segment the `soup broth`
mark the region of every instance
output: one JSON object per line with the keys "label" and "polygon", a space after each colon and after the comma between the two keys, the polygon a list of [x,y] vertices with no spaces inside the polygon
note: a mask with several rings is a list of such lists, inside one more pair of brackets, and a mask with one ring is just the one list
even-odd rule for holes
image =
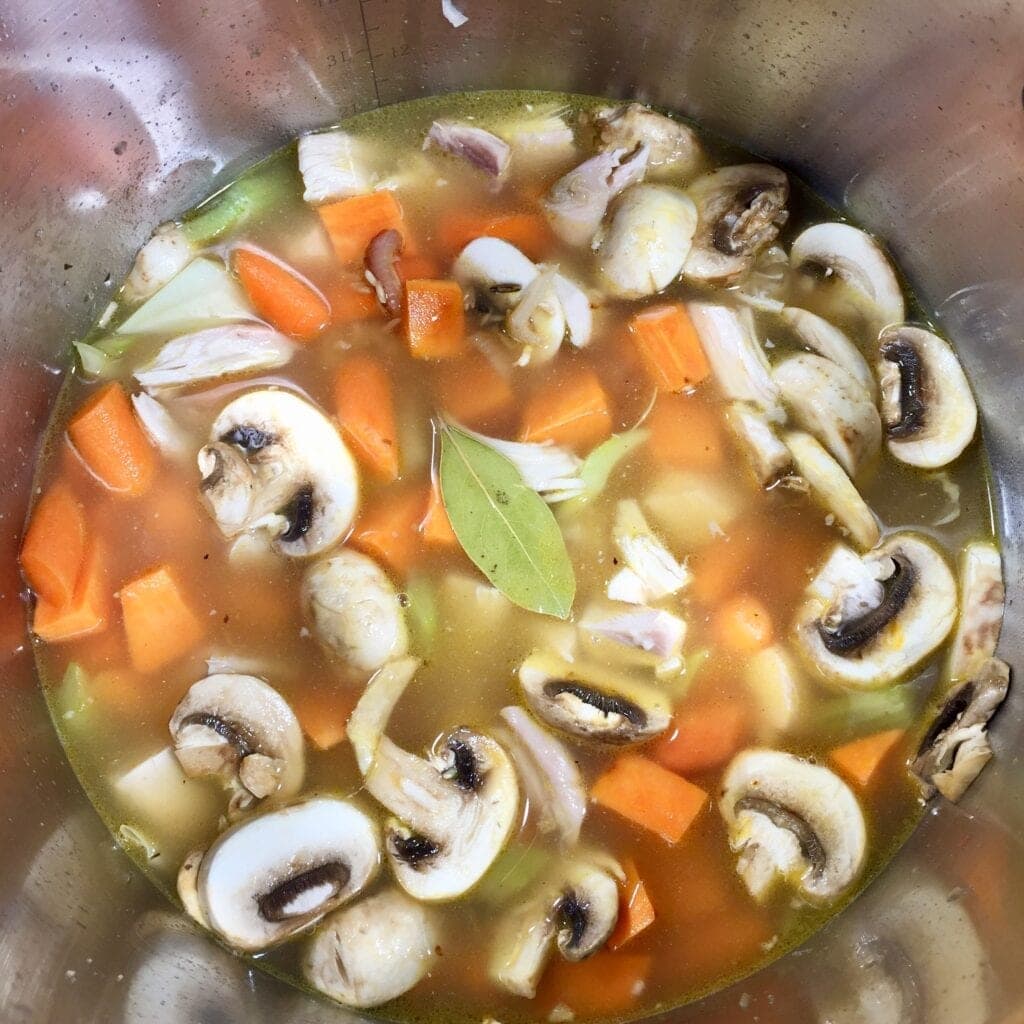
{"label": "soup broth", "polygon": [[[889,321],[841,274],[790,258],[805,229],[840,218],[794,178],[771,229],[748,225],[768,187],[747,194],[710,244],[742,265],[718,281],[680,264],[639,295],[616,283],[616,260],[655,278],[667,259],[641,241],[696,248],[709,207],[698,182],[753,159],[701,133],[696,157],[636,147],[599,114],[609,103],[592,97],[496,93],[432,98],[352,117],[329,161],[339,193],[306,201],[314,174],[289,144],[180,221],[166,254],[132,279],[82,345],[54,415],[38,474],[43,500],[60,490],[84,516],[84,540],[55,533],[46,550],[80,551],[67,613],[51,607],[62,576],[41,586],[37,562],[24,562],[36,596],[37,663],[56,726],[83,786],[125,850],[176,901],[180,865],[229,830],[318,794],[350,802],[379,830],[375,876],[327,916],[248,953],[298,985],[312,986],[308,951],[339,914],[403,885],[395,867],[396,835],[429,861],[447,839],[394,825],[401,810],[384,805],[345,728],[370,681],[410,657],[420,660],[383,727],[388,742],[425,762],[473,815],[489,783],[464,766],[449,734],[462,725],[506,752],[517,797],[479,879],[448,899],[415,903],[430,925],[420,978],[379,1011],[394,1019],[526,1020],[640,1016],[685,1002],[752,971],[805,939],[879,871],[921,815],[925,793],[909,769],[938,702],[959,679],[945,667],[955,612],[943,611],[915,659],[866,685],[833,677],[815,661],[815,643],[852,644],[842,622],[807,627],[808,592],[839,544],[855,557],[908,531],[951,573],[968,542],[995,542],[980,440],[938,466],[907,465],[890,450],[895,433],[877,414],[878,329]],[[212,674],[256,676],[283,698],[301,727],[302,785],[283,793],[279,774],[261,798],[237,782],[238,762],[186,778],[167,727],[192,685]],[[303,473],[325,463],[342,529],[309,557],[281,547],[308,544],[329,517],[320,490],[297,488],[237,529],[218,522],[211,495],[235,465],[221,452],[215,473],[196,454],[220,443],[244,461],[275,442],[270,434],[212,433],[224,410],[246,395],[294,396],[321,412],[330,437],[309,434]],[[736,794],[739,759],[761,750],[822,773],[861,814],[863,837],[806,835],[835,808],[767,810],[770,783]],[[867,402],[878,434],[829,433],[830,372],[788,386],[779,366],[816,351],[789,309],[822,316],[872,371],[863,383],[844,368],[842,403]],[[384,577],[382,602],[337,637],[310,601],[310,569],[343,551],[362,553]],[[595,187],[610,193],[582,243],[551,206],[561,178],[599,152],[616,154]],[[772,397],[746,396],[722,369],[707,308],[753,342]],[[552,810],[527,770],[511,706],[572,766]],[[840,474],[844,455],[868,517],[838,507],[786,446],[797,433]],[[525,913],[551,932],[530,994],[507,984],[516,917]],[[489,286],[456,266],[468,244],[489,236],[517,247],[537,276],[517,285],[503,252]],[[564,880],[582,864],[616,886],[617,904],[592,956],[572,954],[602,911],[583,884]],[[749,412],[784,454],[768,480],[738,417]],[[511,146],[508,166],[473,134],[423,144],[437,121],[488,131]],[[397,229],[402,253],[364,267],[365,236]],[[889,599],[909,571],[891,559],[868,583]],[[624,226],[631,189],[665,205]],[[930,581],[918,566],[900,616],[916,614]],[[205,743],[258,754],[205,718]],[[635,159],[647,160],[645,185],[608,186]],[[565,279],[584,295],[589,330],[572,318]],[[211,333],[167,361],[167,346],[201,329]],[[197,288],[170,292],[197,265],[211,273]],[[225,345],[221,366],[190,378],[215,345]],[[791,844],[764,868],[768,832]],[[861,640],[851,657],[867,665],[878,639]],[[343,507],[349,478],[359,486],[352,516]],[[165,261],[176,273],[146,299]],[[279,353],[246,370],[245,351]],[[550,352],[543,339],[552,317],[562,325]],[[375,206],[341,208],[355,195],[377,197]],[[80,596],[94,563],[98,597]],[[339,442],[354,463],[328,464]],[[147,447],[119,437],[126,421]],[[385,271],[392,266],[401,282],[391,297]],[[540,293],[533,316],[511,319]],[[493,480],[518,480],[510,498]],[[495,449],[492,438],[532,446]],[[81,410],[104,412],[99,428]]]}

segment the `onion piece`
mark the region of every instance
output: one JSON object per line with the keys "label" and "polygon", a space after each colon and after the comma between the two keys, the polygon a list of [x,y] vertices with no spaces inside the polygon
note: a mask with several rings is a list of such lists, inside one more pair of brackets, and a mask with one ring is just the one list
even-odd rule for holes
{"label": "onion piece", "polygon": [[169,413],[166,407],[147,393],[143,392],[132,396],[131,400],[137,416],[149,437],[160,451],[166,455],[174,457],[186,454],[190,447],[186,434]]}

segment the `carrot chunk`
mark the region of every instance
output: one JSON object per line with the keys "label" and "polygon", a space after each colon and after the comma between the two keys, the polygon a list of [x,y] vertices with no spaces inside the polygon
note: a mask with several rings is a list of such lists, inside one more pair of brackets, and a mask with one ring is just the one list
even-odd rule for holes
{"label": "carrot chunk", "polygon": [[597,779],[591,791],[592,800],[632,822],[656,834],[672,845],[679,841],[707,803],[708,797],[705,792],[682,777],[641,755],[628,754],[619,756],[609,769]]}
{"label": "carrot chunk", "polygon": [[616,951],[655,922],[655,910],[644,884],[638,872],[635,861],[628,857],[623,859],[625,878],[619,887],[619,912],[616,925],[606,944],[612,950]]}
{"label": "carrot chunk", "polygon": [[400,575],[404,575],[420,555],[422,548],[420,526],[424,512],[424,493],[422,485],[402,490],[389,489],[381,494],[359,516],[349,541],[353,547],[381,562]]}
{"label": "carrot chunk", "polygon": [[702,772],[719,766],[728,761],[744,742],[747,726],[747,717],[743,707],[732,701],[712,704],[686,705],[677,712],[669,728],[652,749],[652,756],[659,764],[673,771],[683,773]]}
{"label": "carrot chunk", "polygon": [[95,476],[111,490],[130,496],[138,496],[148,491],[156,472],[157,464],[154,451],[137,419],[129,398],[118,383],[111,382],[96,392],[78,409],[69,422],[68,435],[78,454]]}
{"label": "carrot chunk", "polygon": [[721,601],[743,581],[759,551],[759,541],[748,531],[732,530],[728,536],[715,539],[701,548],[688,562],[693,577],[689,591],[698,600],[706,604],[713,604]]}
{"label": "carrot chunk", "polygon": [[233,251],[232,260],[235,271],[256,311],[276,329],[298,340],[310,340],[316,337],[331,319],[331,310],[324,296],[310,283],[293,270],[275,259],[250,248],[238,248]]}
{"label": "carrot chunk", "polygon": [[343,437],[352,447],[358,459],[381,481],[392,482],[397,479],[399,471],[399,453],[392,383],[387,370],[374,356],[364,353],[357,353],[346,360],[338,371],[335,384],[336,410]]}
{"label": "carrot chunk", "polygon": [[163,565],[122,586],[119,595],[130,656],[134,668],[141,672],[155,671],[186,655],[204,635],[204,625],[189,603],[169,566]]}
{"label": "carrot chunk", "polygon": [[770,614],[762,602],[750,595],[738,595],[719,607],[714,617],[713,624],[716,636],[723,645],[738,653],[753,653],[770,645],[773,639],[774,631]]}
{"label": "carrot chunk", "polygon": [[396,264],[396,270],[403,283],[413,279],[426,279],[439,278],[443,272],[443,267],[437,260],[425,255],[410,254],[400,256]]}
{"label": "carrot chunk", "polygon": [[465,335],[464,303],[461,288],[456,281],[417,278],[406,281],[406,300],[404,312],[404,329],[410,353],[414,358],[430,360],[452,359],[466,354],[469,350]]}
{"label": "carrot chunk", "polygon": [[43,494],[34,508],[22,546],[20,557],[22,567],[30,585],[39,597],[56,606],[65,606],[72,600],[76,584],[84,562],[86,547],[86,525],[84,509],[67,485],[59,482]]}
{"label": "carrot chunk", "polygon": [[520,440],[527,442],[550,441],[581,450],[592,448],[609,436],[612,428],[612,419],[608,397],[597,375],[592,369],[585,367],[573,375],[552,379],[529,399],[524,410],[520,431]]}
{"label": "carrot chunk", "polygon": [[513,410],[515,399],[511,386],[485,356],[479,353],[472,353],[467,358],[444,365],[439,369],[436,392],[442,410],[463,425],[476,429],[486,429],[505,424]]}
{"label": "carrot chunk", "polygon": [[345,693],[306,692],[292,700],[292,706],[304,733],[319,750],[329,750],[345,740],[347,733],[347,723],[356,702],[355,695]]}
{"label": "carrot chunk", "polygon": [[848,779],[864,790],[871,784],[884,761],[899,744],[905,735],[903,729],[892,729],[865,736],[834,749],[829,756],[831,763]]}
{"label": "carrot chunk", "polygon": [[647,443],[651,456],[658,462],[681,467],[708,470],[718,469],[724,463],[725,451],[721,422],[715,410],[702,402],[685,395],[661,394],[654,406],[647,423],[650,432]]}
{"label": "carrot chunk", "polygon": [[361,263],[370,241],[380,232],[389,229],[395,229],[402,235],[404,251],[410,252],[410,237],[405,225],[401,205],[391,190],[382,190],[368,194],[354,196],[320,206],[318,212],[327,231],[338,259],[345,264]]}
{"label": "carrot chunk", "polygon": [[680,303],[670,303],[649,308],[635,315],[630,321],[629,330],[649,376],[659,390],[672,392],[684,390],[704,381],[710,373],[708,363],[695,328],[684,306]]}
{"label": "carrot chunk", "polygon": [[578,1017],[606,1017],[622,1014],[634,1006],[643,991],[654,959],[647,954],[602,950],[580,962],[572,963],[559,957],[553,958],[542,979],[538,994],[539,1005],[546,1007],[560,1005],[568,1006]]}
{"label": "carrot chunk", "polygon": [[342,326],[361,321],[384,317],[383,310],[372,288],[364,282],[354,281],[344,281],[329,289],[329,300],[332,324]]}
{"label": "carrot chunk", "polygon": [[100,632],[108,626],[110,615],[110,597],[107,586],[105,558],[99,542],[89,541],[71,599],[62,605],[53,603],[41,597],[35,608],[32,628],[36,635],[50,643],[65,641]]}
{"label": "carrot chunk", "polygon": [[457,548],[459,543],[450,523],[437,480],[431,482],[428,498],[426,512],[421,522],[421,531],[425,542],[432,546],[440,547]]}
{"label": "carrot chunk", "polygon": [[450,257],[454,257],[470,242],[477,238],[486,236],[502,239],[520,249],[527,257],[536,262],[543,261],[553,246],[553,236],[546,218],[539,213],[517,212],[470,211],[455,209],[442,216],[437,225],[435,237],[439,249]]}

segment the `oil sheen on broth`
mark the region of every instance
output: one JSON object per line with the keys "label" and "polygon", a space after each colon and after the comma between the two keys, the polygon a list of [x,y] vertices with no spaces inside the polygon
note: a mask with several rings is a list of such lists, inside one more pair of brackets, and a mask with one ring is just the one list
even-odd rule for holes
{"label": "oil sheen on broth", "polygon": [[[527,1020],[635,1016],[693,999],[781,955],[833,914],[888,860],[936,787],[954,798],[971,773],[949,755],[920,780],[909,769],[936,707],[968,677],[1000,686],[1000,663],[990,661],[1001,617],[1001,578],[973,401],[947,345],[929,332],[880,247],[787,176],[659,114],[586,97],[499,93],[432,98],[358,116],[334,133],[285,147],[150,242],[113,308],[82,343],[48,435],[23,563],[34,592],[38,666],[57,728],[80,779],[119,842],[174,899],[183,860],[199,851],[181,892],[220,937],[297,983],[398,1018]],[[390,956],[375,965],[353,935],[360,920],[389,932]],[[259,847],[257,878],[239,877],[234,845]],[[323,964],[336,951],[350,969],[342,981]],[[394,702],[382,724],[368,705]]]}

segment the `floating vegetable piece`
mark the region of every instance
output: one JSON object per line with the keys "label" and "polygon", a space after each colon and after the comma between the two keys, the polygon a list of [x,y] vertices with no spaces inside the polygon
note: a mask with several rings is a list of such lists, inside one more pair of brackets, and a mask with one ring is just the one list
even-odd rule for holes
{"label": "floating vegetable piece", "polygon": [[539,273],[522,292],[515,304],[506,315],[505,326],[510,338],[523,347],[522,363],[543,364],[553,359],[569,332],[564,309],[556,287],[557,272],[551,268],[546,268]]}
{"label": "floating vegetable piece", "polygon": [[582,366],[550,378],[542,387],[531,395],[523,407],[519,440],[526,442],[549,441],[579,450],[589,449],[605,440],[611,432],[612,418],[611,402],[596,372],[588,366]]}
{"label": "floating vegetable piece", "polygon": [[249,247],[238,247],[232,251],[232,265],[254,307],[260,316],[283,333],[301,341],[309,341],[317,337],[330,320],[331,314],[330,306],[320,291],[307,279],[274,257]]}
{"label": "floating vegetable piece", "polygon": [[436,361],[458,358],[471,351],[465,337],[465,324],[463,294],[457,282],[448,280],[410,279],[405,282],[405,304],[403,320],[403,330],[410,354],[417,359]]}
{"label": "floating vegetable piece", "polygon": [[170,281],[191,261],[193,254],[192,246],[186,234],[178,224],[166,223],[157,228],[151,237],[139,251],[124,286],[123,299],[129,303],[139,302],[147,299]]}
{"label": "floating vegetable piece", "polygon": [[993,544],[978,541],[968,544],[963,550],[960,566],[960,613],[956,629],[950,644],[946,675],[952,680],[957,681],[969,678],[979,671],[983,663],[994,655],[1003,622],[1005,594],[1001,555]]}
{"label": "floating vegetable piece", "polygon": [[752,896],[761,902],[769,897],[778,881],[786,880],[810,901],[818,903],[836,900],[854,883],[864,864],[867,840],[863,811],[849,787],[829,770],[785,752],[767,749],[750,749],[737,756],[725,772],[719,806],[729,834],[730,847],[740,855],[736,868]]}
{"label": "floating vegetable piece", "polygon": [[523,480],[516,468],[507,458],[458,428],[446,424],[441,427],[440,479],[445,508],[457,537],[469,557],[492,583],[513,602],[529,610],[562,618],[568,617],[576,589],[573,568],[556,520],[541,498]]}
{"label": "floating vegetable piece", "polygon": [[756,653],[747,662],[743,675],[754,709],[760,733],[764,738],[773,737],[787,732],[797,725],[806,704],[806,697],[801,676],[789,653],[778,643]]}
{"label": "floating vegetable piece", "polygon": [[629,332],[649,376],[660,391],[676,392],[691,388],[703,382],[709,374],[709,364],[699,337],[685,306],[679,303],[671,303],[647,308],[634,315],[629,322]]}
{"label": "floating vegetable piece", "polygon": [[622,433],[613,435],[590,452],[579,468],[577,475],[583,486],[566,508],[576,508],[591,501],[602,493],[616,468],[647,440],[650,431],[638,428]]}
{"label": "floating vegetable piece", "polygon": [[190,452],[191,445],[187,433],[174,419],[166,407],[150,395],[144,392],[131,396],[132,405],[139,420],[153,444],[167,457],[181,457]]}
{"label": "floating vegetable piece", "polygon": [[802,344],[811,351],[839,365],[856,379],[873,400],[877,387],[874,377],[864,357],[848,336],[822,317],[798,307],[785,307],[780,314],[781,319],[790,326]]}
{"label": "floating vegetable piece", "polygon": [[505,312],[517,304],[526,288],[539,274],[537,267],[515,246],[499,238],[479,237],[470,242],[462,249],[452,268],[452,275],[479,310]]}
{"label": "floating vegetable piece", "polygon": [[939,468],[955,460],[973,440],[977,425],[977,407],[959,361],[948,344],[931,332],[907,325],[885,328],[879,337],[876,368],[881,394],[881,406],[889,450],[899,461],[921,468]]}
{"label": "floating vegetable piece", "polygon": [[423,144],[424,151],[433,145],[452,155],[459,157],[492,177],[501,177],[508,168],[511,154],[510,145],[492,133],[473,125],[445,120],[435,120],[428,132]]}
{"label": "floating vegetable piece", "polygon": [[298,164],[304,186],[304,200],[308,203],[320,203],[347,198],[368,191],[371,183],[361,143],[342,129],[302,136],[298,142]]}

